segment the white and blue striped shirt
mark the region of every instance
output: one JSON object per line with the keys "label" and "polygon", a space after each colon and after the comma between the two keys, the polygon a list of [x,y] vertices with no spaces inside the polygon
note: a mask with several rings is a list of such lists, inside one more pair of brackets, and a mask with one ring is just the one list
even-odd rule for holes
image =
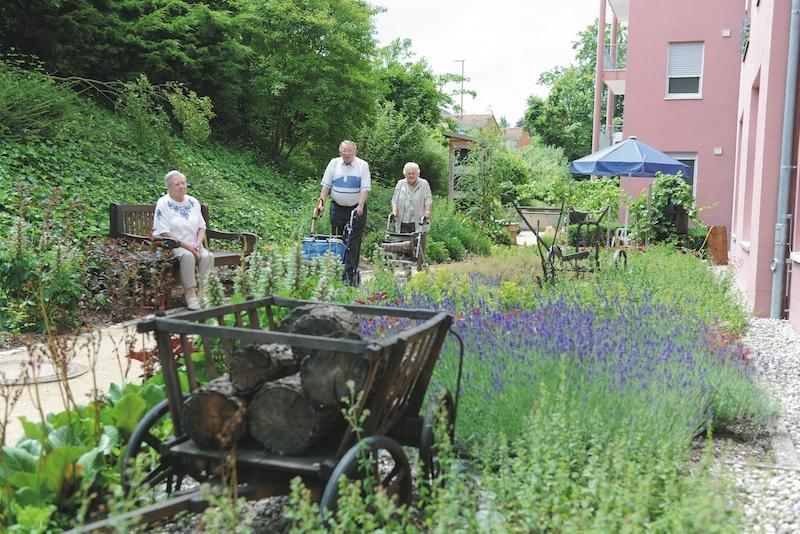
{"label": "white and blue striped shirt", "polygon": [[359,201],[361,191],[371,191],[371,180],[369,166],[367,162],[357,157],[348,165],[344,163],[343,158],[338,157],[332,159],[329,163],[322,178],[321,185],[331,189],[331,197],[333,201],[342,206],[355,206]]}

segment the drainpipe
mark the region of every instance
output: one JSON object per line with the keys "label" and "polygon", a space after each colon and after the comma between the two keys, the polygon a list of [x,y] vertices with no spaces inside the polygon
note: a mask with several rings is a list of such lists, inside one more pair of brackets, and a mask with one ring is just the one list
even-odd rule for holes
{"label": "drainpipe", "polygon": [[792,0],[790,26],[786,84],[781,149],[781,156],[774,244],[774,256],[769,268],[773,271],[770,318],[777,319],[782,318],[784,296],[786,247],[788,235],[789,199],[794,139],[794,124],[797,92],[798,88],[798,61],[800,54],[800,0]]}

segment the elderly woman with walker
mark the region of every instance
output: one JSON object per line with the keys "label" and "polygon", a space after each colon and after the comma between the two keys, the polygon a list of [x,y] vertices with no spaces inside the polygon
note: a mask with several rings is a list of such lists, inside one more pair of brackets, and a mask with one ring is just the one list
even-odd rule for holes
{"label": "elderly woman with walker", "polygon": [[414,162],[409,162],[404,165],[403,172],[405,178],[398,181],[391,201],[392,209],[391,214],[399,226],[398,231],[402,233],[408,233],[421,232],[420,254],[417,258],[417,266],[418,270],[426,266],[427,237],[432,206],[432,193],[428,181],[420,177],[420,169],[418,164]]}

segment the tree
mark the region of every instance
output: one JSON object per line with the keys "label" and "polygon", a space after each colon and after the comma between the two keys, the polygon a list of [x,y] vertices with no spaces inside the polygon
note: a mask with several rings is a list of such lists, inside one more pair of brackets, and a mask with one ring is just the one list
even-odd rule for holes
{"label": "tree", "polygon": [[[572,45],[576,52],[576,64],[568,67],[559,66],[542,74],[538,83],[550,87],[550,93],[546,99],[530,96],[523,123],[524,127],[540,137],[544,143],[563,148],[568,159],[572,160],[583,156],[591,152],[596,51],[597,20],[578,35]],[[618,97],[614,115],[621,118],[623,109],[623,99]],[[621,45],[620,50],[624,55],[626,36],[623,28],[620,34]],[[606,32],[607,44],[610,37],[610,29]],[[603,100],[605,101],[605,86]]]}
{"label": "tree", "polygon": [[247,21],[243,42],[257,54],[251,65],[243,105],[248,114],[244,122],[249,138],[260,140],[267,154],[274,158],[287,156],[301,145],[308,154],[321,158],[335,148],[343,138],[352,137],[371,115],[376,94],[376,80],[371,62],[375,49],[371,18],[376,11],[363,0],[241,0]]}
{"label": "tree", "polygon": [[443,91],[444,85],[454,79],[454,75],[449,74],[441,75],[434,74],[425,59],[412,60],[414,54],[409,39],[396,39],[379,50],[378,82],[381,99],[391,102],[396,111],[430,126],[436,126],[440,119],[440,108],[452,105],[452,97]]}
{"label": "tree", "polygon": [[379,104],[375,120],[365,127],[357,136],[359,155],[369,162],[373,181],[387,187],[393,188],[397,180],[402,178],[403,165],[410,160],[419,164],[422,176],[430,182],[433,189],[442,189],[446,187],[447,167],[447,149],[434,139],[441,139],[441,134],[434,129],[396,110],[390,101]]}
{"label": "tree", "polygon": [[177,79],[199,94],[211,97],[221,122],[226,123],[236,117],[241,110],[236,109],[244,68],[252,51],[242,45],[240,31],[243,24],[232,2],[221,0],[210,2],[198,2],[187,0],[95,0],[6,0],[0,4],[0,51],[14,50],[41,58],[49,72],[63,77],[76,76],[105,81],[130,81],[144,73],[155,85]]}

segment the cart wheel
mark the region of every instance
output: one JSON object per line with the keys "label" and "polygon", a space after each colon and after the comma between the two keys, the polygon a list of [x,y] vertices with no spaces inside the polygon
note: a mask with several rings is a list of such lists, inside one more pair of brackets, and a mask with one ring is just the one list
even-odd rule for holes
{"label": "cart wheel", "polygon": [[407,504],[411,503],[412,491],[411,468],[407,457],[400,444],[393,439],[385,436],[372,436],[363,439],[358,443],[349,449],[336,466],[326,485],[320,504],[320,511],[324,518],[325,512],[335,513],[339,495],[339,479],[344,476],[351,480],[366,478],[369,473],[377,471],[377,478],[376,483],[383,487],[389,496],[396,496],[400,504]]}
{"label": "cart wheel", "polygon": [[442,389],[437,394],[435,403],[431,407],[424,419],[420,435],[419,454],[423,465],[426,483],[433,484],[440,476],[442,472],[442,467],[437,456],[438,450],[435,433],[439,427],[438,413],[443,415],[451,443],[453,442],[456,416],[454,399],[448,389]]}
{"label": "cart wheel", "polygon": [[627,268],[627,252],[623,249],[618,249],[612,256],[612,264],[618,268],[625,269]]}
{"label": "cart wheel", "polygon": [[[165,483],[167,494],[179,490],[185,477],[190,476],[195,480],[200,481],[205,480],[205,476],[198,474],[202,469],[190,471],[187,467],[165,458],[162,449],[163,441],[154,431],[163,422],[169,418],[169,408],[168,401],[164,400],[151,409],[139,423],[130,438],[122,460],[121,481],[124,491],[129,492],[132,482],[153,488]],[[154,454],[158,455],[157,463],[153,462],[152,466],[145,476],[143,480],[132,480],[129,471],[135,464],[138,456],[150,456]]]}

